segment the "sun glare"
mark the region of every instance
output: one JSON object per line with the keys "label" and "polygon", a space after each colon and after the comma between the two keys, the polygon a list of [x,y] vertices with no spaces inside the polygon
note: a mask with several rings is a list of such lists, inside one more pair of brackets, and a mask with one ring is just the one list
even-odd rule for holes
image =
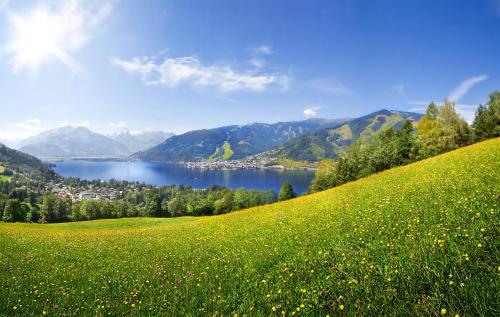
{"label": "sun glare", "polygon": [[49,11],[43,8],[39,8],[29,15],[25,16],[12,15],[11,19],[13,27],[13,40],[9,49],[15,53],[15,57],[12,61],[14,71],[27,67],[37,68],[43,62],[51,58],[56,58],[71,67],[72,61],[66,52],[61,48],[64,44],[64,24],[58,16],[51,15]]}

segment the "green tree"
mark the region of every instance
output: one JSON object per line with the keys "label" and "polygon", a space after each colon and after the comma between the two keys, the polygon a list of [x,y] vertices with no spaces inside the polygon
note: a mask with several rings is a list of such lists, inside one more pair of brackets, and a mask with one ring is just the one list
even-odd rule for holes
{"label": "green tree", "polygon": [[434,102],[431,102],[428,107],[424,116],[421,118],[417,124],[417,133],[418,139],[420,146],[420,155],[424,158],[433,156],[439,153],[440,149],[439,148],[440,139],[442,134],[442,130],[439,122],[437,118],[438,114],[438,109]]}
{"label": "green tree", "polygon": [[486,139],[500,136],[500,91],[496,91],[491,93],[489,97],[489,101],[486,106],[480,105],[477,110],[472,127],[474,133],[474,137],[476,141],[480,141]]}
{"label": "green tree", "polygon": [[92,199],[86,199],[84,200],[83,200],[80,207],[80,211],[84,218],[88,220],[97,219],[101,218],[101,206],[98,200]]}
{"label": "green tree", "polygon": [[231,190],[227,190],[222,197],[214,202],[214,212],[217,214],[225,213],[230,211],[233,209],[234,199],[234,194]]}
{"label": "green tree", "polygon": [[56,207],[57,203],[57,197],[51,194],[45,194],[42,199],[42,204],[40,212],[40,220],[42,223],[49,222],[49,223],[56,222],[58,217],[57,216],[57,211]]}
{"label": "green tree", "polygon": [[181,216],[185,214],[186,212],[186,206],[181,194],[179,192],[172,200],[168,202],[168,211],[171,216]]}
{"label": "green tree", "polygon": [[281,201],[288,200],[297,197],[296,193],[293,190],[293,188],[291,184],[287,182],[284,182],[281,188],[279,193],[278,200]]}
{"label": "green tree", "polygon": [[439,144],[440,153],[453,150],[471,143],[471,131],[466,121],[460,117],[458,113],[456,112],[454,103],[446,100],[439,109],[438,119],[441,123],[442,133]]}
{"label": "green tree", "polygon": [[3,214],[2,219],[5,222],[14,222],[25,221],[26,217],[26,216],[25,212],[23,215],[23,209],[20,202],[16,199],[8,199],[6,202]]}
{"label": "green tree", "polygon": [[145,203],[143,215],[146,216],[151,216],[155,217],[163,215],[162,214],[162,210],[161,205],[162,201],[160,195],[157,190],[150,190],[145,193]]}

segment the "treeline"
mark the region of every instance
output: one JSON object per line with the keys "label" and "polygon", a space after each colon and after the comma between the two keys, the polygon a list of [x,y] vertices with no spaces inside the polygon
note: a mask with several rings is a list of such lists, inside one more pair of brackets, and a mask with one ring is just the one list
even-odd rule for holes
{"label": "treeline", "polygon": [[500,136],[500,92],[496,91],[490,94],[488,104],[480,105],[476,113],[472,127],[456,113],[455,104],[447,100],[440,107],[432,102],[428,107],[425,114],[414,127],[410,121],[406,120],[400,129],[396,131],[391,128],[380,132],[372,138],[356,141],[337,161],[325,160],[320,163],[314,179],[310,188],[310,192],[316,192],[331,188],[387,169],[417,161],[486,139]]}
{"label": "treeline", "polygon": [[285,200],[296,196],[290,184],[285,183],[278,198],[274,190],[266,191],[249,190],[242,188],[234,190],[218,186],[213,186],[199,191],[189,186],[165,186],[158,188],[150,186],[145,186],[127,195],[122,199],[117,200],[89,199],[73,202],[68,197],[60,197],[47,193],[38,199],[24,192],[21,196],[17,195],[10,195],[0,194],[0,219],[6,222],[31,222],[46,223],[129,217],[167,217],[213,215],[219,214],[271,203],[279,199]]}

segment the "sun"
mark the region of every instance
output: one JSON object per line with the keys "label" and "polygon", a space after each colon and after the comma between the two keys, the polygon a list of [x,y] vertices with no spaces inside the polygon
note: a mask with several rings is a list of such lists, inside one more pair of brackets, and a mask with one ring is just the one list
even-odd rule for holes
{"label": "sun", "polygon": [[12,61],[12,67],[16,72],[24,68],[37,68],[45,61],[55,58],[67,65],[70,66],[74,63],[68,53],[63,50],[65,37],[65,24],[59,16],[51,14],[47,9],[39,8],[26,16],[11,15],[12,33],[12,41],[8,48],[14,55]]}

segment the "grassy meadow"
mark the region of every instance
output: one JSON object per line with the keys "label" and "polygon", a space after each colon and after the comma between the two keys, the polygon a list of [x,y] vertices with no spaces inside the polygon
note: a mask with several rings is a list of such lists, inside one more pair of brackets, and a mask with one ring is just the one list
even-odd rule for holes
{"label": "grassy meadow", "polygon": [[288,201],[219,216],[175,219],[137,218],[43,225],[0,223],[0,315],[95,316],[121,315],[182,316],[316,316],[358,315],[500,316],[500,139],[494,139],[423,161],[377,174],[327,191]]}

